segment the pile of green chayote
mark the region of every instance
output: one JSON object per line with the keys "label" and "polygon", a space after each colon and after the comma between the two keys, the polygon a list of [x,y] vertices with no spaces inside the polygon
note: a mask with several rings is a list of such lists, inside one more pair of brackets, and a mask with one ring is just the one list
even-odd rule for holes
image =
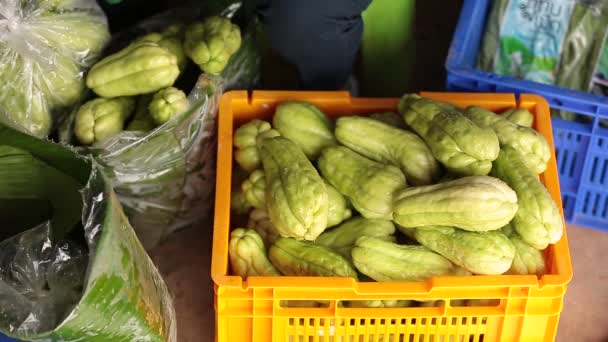
{"label": "pile of green chayote", "polygon": [[173,24],[158,32],[152,32],[136,39],[119,51],[104,58],[92,66],[86,77],[86,86],[99,96],[83,104],[75,114],[74,123],[74,134],[81,144],[90,145],[116,135],[125,129],[131,131],[147,132],[165,123],[174,117],[187,111],[190,106],[186,93],[173,85],[184,70],[189,59],[196,63],[205,74],[219,74],[224,70],[230,59],[241,46],[241,29],[227,18],[218,16],[210,16],[201,21],[192,23],[185,27],[180,24]]}
{"label": "pile of green chayote", "polygon": [[545,267],[543,250],[561,239],[564,227],[560,210],[536,175],[545,171],[552,152],[545,138],[532,128],[533,115],[525,109],[510,109],[499,115],[479,107],[460,108],[412,94],[403,96],[396,112],[342,116],[333,121],[317,107],[309,103],[288,101],[278,105],[271,122],[255,119],[240,126],[234,132],[234,156],[238,171],[244,174],[232,192],[232,213],[249,219],[248,223],[233,230],[230,237],[229,250],[232,273],[241,276],[332,276],[381,281],[422,281],[434,276],[457,275],[543,274]]}
{"label": "pile of green chayote", "polygon": [[47,137],[56,123],[79,101],[84,88],[83,74],[100,56],[110,37],[105,15],[93,0],[72,1],[60,0],[15,0],[0,2],[0,9],[0,74],[4,81],[0,86],[0,122],[26,133],[39,138]]}

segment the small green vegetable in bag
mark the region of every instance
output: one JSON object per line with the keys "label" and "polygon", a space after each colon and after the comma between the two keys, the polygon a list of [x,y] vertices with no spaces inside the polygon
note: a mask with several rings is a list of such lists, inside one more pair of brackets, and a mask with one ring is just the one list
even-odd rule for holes
{"label": "small green vegetable in bag", "polygon": [[110,99],[98,98],[87,102],[80,107],[75,117],[75,121],[74,132],[79,141],[83,144],[91,144],[112,136],[122,131],[124,123],[134,109],[135,103],[134,99],[130,97],[119,97]]}
{"label": "small green vegetable in bag", "polygon": [[445,257],[454,263],[466,269],[475,274],[495,275],[499,275],[508,271],[512,263],[515,256],[515,248],[509,239],[499,230],[487,232],[472,232],[450,227],[442,226],[431,226],[417,229],[405,228],[399,228],[402,230],[413,230],[413,237],[422,245]]}
{"label": "small green vegetable in bag", "polygon": [[369,118],[357,116],[346,116],[337,119],[335,133],[336,137],[340,143],[365,156],[376,161],[393,165],[401,169],[410,183],[414,185],[424,185],[433,183],[438,179],[441,168],[426,143],[414,133],[393,127],[380,121]]}
{"label": "small green vegetable in bag", "polygon": [[534,116],[527,109],[517,108],[512,108],[500,114],[501,116],[514,123],[521,126],[528,127],[532,127],[534,119]]}
{"label": "small green vegetable in bag", "polygon": [[272,129],[271,125],[266,121],[255,119],[239,127],[234,133],[235,159],[241,168],[246,171],[251,172],[257,168],[260,167],[261,163],[259,152],[258,142],[264,138],[277,136],[281,135],[276,130]]}
{"label": "small green vegetable in bag", "polygon": [[189,102],[185,93],[177,88],[169,87],[156,92],[154,95],[148,106],[149,114],[157,125],[161,125],[165,123],[175,116],[184,113],[189,107]]}
{"label": "small green vegetable in bag", "polygon": [[479,125],[466,117],[451,105],[423,98],[414,94],[403,96],[399,104],[399,110],[405,121],[426,143],[435,157],[453,173],[463,175],[487,175],[490,171],[493,163],[499,152],[499,141],[492,129]]}
{"label": "small green vegetable in bag", "polygon": [[337,144],[333,131],[332,123],[320,109],[310,103],[289,101],[281,103],[276,110],[273,119],[273,126],[283,136],[289,139],[298,145],[309,159],[315,160],[323,148]]}
{"label": "small green vegetable in bag", "polygon": [[337,253],[328,248],[309,241],[300,241],[290,238],[279,237],[270,248],[269,253],[269,257],[274,266],[287,276],[311,276],[334,277],[351,277],[357,279],[358,276],[356,271],[349,261]]}
{"label": "small green vegetable in bag", "polygon": [[249,204],[255,208],[262,209],[266,209],[266,182],[264,172],[262,169],[257,169],[251,173],[249,177],[243,182],[241,188]]}
{"label": "small green vegetable in bag", "polygon": [[248,228],[253,229],[261,236],[264,241],[265,245],[271,246],[276,240],[280,236],[275,226],[271,222],[267,212],[263,210],[259,209],[253,209],[250,213],[248,223]]}
{"label": "small green vegetable in bag", "polygon": [[266,182],[266,205],[271,221],[282,236],[306,240],[314,240],[326,229],[328,216],[328,196],[324,181],[302,151],[296,144],[281,136],[264,139],[260,144],[260,153],[264,169]]}
{"label": "small green vegetable in bag", "polygon": [[237,52],[241,45],[241,33],[239,27],[233,24],[229,19],[217,16],[207,17],[203,22],[192,23],[186,30],[184,41],[184,48],[185,54],[193,60],[200,67],[203,72],[211,74],[218,74],[222,72],[228,63],[231,56]]}
{"label": "small green vegetable in bag", "polygon": [[551,155],[551,151],[548,143],[544,137],[538,132],[531,128],[518,125],[488,110],[479,107],[471,106],[466,109],[464,114],[479,125],[486,127],[491,127],[496,133],[500,142],[501,146],[509,146],[515,149],[521,156],[525,164],[537,174],[544,172],[546,168]]}
{"label": "small green vegetable in bag", "polygon": [[147,132],[155,128],[156,126],[155,122],[150,116],[148,112],[148,106],[152,98],[150,94],[140,96],[137,100],[137,104],[133,118],[127,126],[126,130],[131,131],[138,131]]}
{"label": "small green vegetable in bag", "polygon": [[404,189],[407,185],[405,177],[397,167],[376,162],[361,155],[343,146],[332,146],[323,150],[318,160],[318,166],[323,177],[341,193],[350,199],[352,205],[364,218],[392,219],[393,211],[393,195],[397,190]]}
{"label": "small green vegetable in bag", "polygon": [[173,85],[179,74],[179,69],[176,56],[156,43],[148,41],[143,41],[128,46],[116,53],[106,57],[94,65],[89,72],[86,79],[86,85],[101,97],[108,97],[131,96],[151,93]]}
{"label": "small green vegetable in bag", "polygon": [[244,277],[253,276],[280,276],[280,273],[267,258],[265,246],[263,240],[256,231],[251,229],[237,228],[231,232],[229,244],[229,249],[230,263],[234,274]]}
{"label": "small green vegetable in bag", "polygon": [[362,236],[369,236],[381,238],[381,239],[394,242],[396,241],[393,235],[395,232],[395,226],[391,221],[376,219],[366,219],[362,217],[355,217],[330,230],[326,231],[315,240],[316,244],[325,246],[339,253],[349,260],[351,257],[351,251],[354,246],[357,239]]}
{"label": "small green vegetable in bag", "polygon": [[471,231],[487,231],[499,229],[511,221],[518,209],[518,198],[515,191],[504,182],[496,178],[488,176],[471,176],[433,185],[422,186],[403,189],[395,194],[394,215],[394,220],[398,225],[408,228],[414,228],[439,225],[455,227]]}
{"label": "small green vegetable in bag", "polygon": [[358,239],[355,246],[352,250],[352,256],[355,267],[362,273],[377,281],[423,281],[435,276],[458,275],[468,274],[444,257],[423,246],[405,245],[400,245],[374,237],[364,236]]}
{"label": "small green vegetable in bag", "polygon": [[540,250],[545,249],[549,244],[553,244],[559,241],[563,234],[563,221],[557,206],[546,189],[533,172],[523,162],[518,151],[505,145],[501,150],[499,157],[494,164],[492,174],[506,182],[517,194],[519,207],[515,216],[511,222],[513,228],[525,242]]}

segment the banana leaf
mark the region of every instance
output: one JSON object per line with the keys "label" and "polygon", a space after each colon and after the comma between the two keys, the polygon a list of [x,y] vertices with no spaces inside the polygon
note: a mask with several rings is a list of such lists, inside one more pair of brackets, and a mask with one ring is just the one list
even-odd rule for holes
{"label": "banana leaf", "polygon": [[[88,251],[88,261],[82,291],[74,307],[49,328],[26,335],[3,322],[4,315],[0,315],[0,333],[16,339],[31,341],[162,341],[176,342],[176,329],[175,312],[169,292],[158,271],[150,260],[131,227],[113,190],[97,163],[91,158],[80,156],[71,149],[48,141],[37,139],[0,124],[0,192],[2,223],[0,232],[2,240],[12,235],[30,231],[29,228],[46,220],[57,227],[52,239],[56,240],[67,235],[81,238]],[[0,286],[0,298],[10,295],[6,286]],[[3,305],[0,311],[10,314],[11,306]]]}

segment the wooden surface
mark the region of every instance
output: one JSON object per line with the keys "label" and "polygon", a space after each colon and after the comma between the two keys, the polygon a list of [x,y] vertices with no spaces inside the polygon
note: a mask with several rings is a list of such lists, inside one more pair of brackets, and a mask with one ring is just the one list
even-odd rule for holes
{"label": "wooden surface", "polygon": [[[209,230],[202,227],[179,232],[170,240],[152,252],[152,256],[163,274],[174,296],[177,313],[179,342],[213,342],[214,332],[213,288],[210,274],[211,236]],[[570,246],[575,274],[567,292],[557,338],[557,342],[608,342],[608,315],[604,312],[608,304],[608,233],[589,229],[571,226],[568,230]]]}

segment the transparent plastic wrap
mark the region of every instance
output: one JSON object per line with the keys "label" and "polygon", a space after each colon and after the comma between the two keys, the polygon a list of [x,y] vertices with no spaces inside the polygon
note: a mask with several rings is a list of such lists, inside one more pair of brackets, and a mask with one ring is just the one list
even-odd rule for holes
{"label": "transparent plastic wrap", "polygon": [[78,102],[84,90],[84,73],[98,58],[109,41],[110,35],[105,15],[94,0],[5,0],[0,3],[0,74],[4,80],[0,86],[0,122],[37,137],[46,137],[55,125],[70,108]]}
{"label": "transparent plastic wrap", "polygon": [[[260,55],[256,45],[257,21],[247,19],[241,1],[214,0],[192,3],[149,18],[114,36],[108,54],[118,51],[144,36],[174,28],[176,24],[186,29],[192,22],[200,22],[208,17],[218,15],[229,19],[240,27],[242,36],[240,47],[230,58],[224,70],[218,75],[203,74],[198,65],[188,58],[173,86],[187,94],[189,109],[185,112],[174,116],[165,123],[150,130],[135,131],[129,129],[130,124],[123,130],[88,146],[78,146],[79,153],[91,155],[102,168],[111,182],[138,236],[146,249],[154,248],[172,232],[208,218],[212,211],[214,200],[216,135],[216,117],[220,97],[226,89],[251,89],[259,80]],[[78,145],[74,132],[76,110],[61,131],[61,142],[72,145]],[[137,117],[137,108],[132,116]]]}
{"label": "transparent plastic wrap", "polygon": [[[160,274],[151,261],[130,225],[114,192],[95,162],[57,144],[37,139],[0,124],[0,221],[3,229],[0,233],[0,333],[22,340],[46,342],[53,341],[162,341],[175,342],[177,334],[175,313],[170,294]],[[77,221],[59,209],[46,184],[53,182],[64,182],[64,195],[68,199],[73,191],[80,197],[81,205]],[[34,176],[43,180],[32,185],[25,181]],[[76,188],[67,186],[69,177],[80,185]],[[71,221],[71,229],[54,229]],[[64,174],[64,179],[54,176],[53,172]],[[50,202],[48,211],[43,202]],[[28,211],[28,216],[19,215]]]}

